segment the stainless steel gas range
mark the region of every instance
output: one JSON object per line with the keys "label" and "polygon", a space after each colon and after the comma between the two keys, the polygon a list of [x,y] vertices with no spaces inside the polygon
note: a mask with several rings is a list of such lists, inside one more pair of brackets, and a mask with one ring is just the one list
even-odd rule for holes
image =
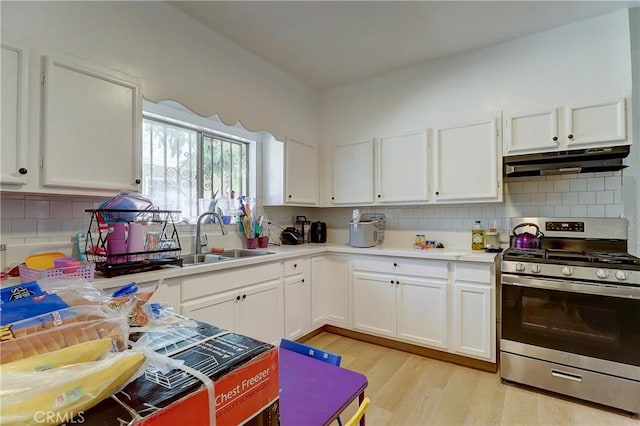
{"label": "stainless steel gas range", "polygon": [[[536,231],[535,249],[510,248],[504,251],[502,259],[501,294],[502,322],[500,348],[501,358],[500,375],[504,380],[516,382],[607,405],[640,414],[640,259],[627,253],[627,221],[623,219],[593,218],[529,218],[511,218],[511,229],[519,232]],[[512,234],[512,247],[525,240]],[[529,245],[532,239],[529,234],[526,241]],[[543,235],[537,234],[536,225]],[[533,225],[519,226],[525,222]]]}

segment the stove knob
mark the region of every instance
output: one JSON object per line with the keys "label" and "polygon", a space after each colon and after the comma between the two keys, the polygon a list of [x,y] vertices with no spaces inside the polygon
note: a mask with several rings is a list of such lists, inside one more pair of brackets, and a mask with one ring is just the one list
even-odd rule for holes
{"label": "stove knob", "polygon": [[533,264],[531,267],[531,272],[534,273],[540,273],[541,271],[541,269],[540,265],[536,264]]}
{"label": "stove knob", "polygon": [[519,272],[521,272],[525,270],[525,266],[523,264],[519,263],[518,262],[515,266],[515,270]]}
{"label": "stove knob", "polygon": [[609,271],[605,269],[598,269],[596,273],[597,277],[601,279],[605,279],[609,277]]}
{"label": "stove knob", "polygon": [[623,281],[627,279],[628,277],[628,276],[627,272],[621,270],[617,270],[615,276],[617,280]]}
{"label": "stove knob", "polygon": [[568,276],[572,275],[574,271],[574,268],[570,266],[564,266],[561,271],[563,275]]}

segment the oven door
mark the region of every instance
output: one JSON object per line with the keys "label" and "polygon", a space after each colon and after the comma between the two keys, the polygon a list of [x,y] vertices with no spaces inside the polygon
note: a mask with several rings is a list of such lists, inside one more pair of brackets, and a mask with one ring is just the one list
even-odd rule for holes
{"label": "oven door", "polygon": [[605,285],[549,279],[544,279],[504,274],[501,279],[502,289],[502,339],[538,347],[636,366],[640,366],[640,295],[640,287]]}

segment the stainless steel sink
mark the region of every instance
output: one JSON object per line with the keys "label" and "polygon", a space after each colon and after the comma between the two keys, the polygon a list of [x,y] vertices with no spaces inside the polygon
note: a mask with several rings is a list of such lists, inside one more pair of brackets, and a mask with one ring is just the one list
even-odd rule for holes
{"label": "stainless steel sink", "polygon": [[212,263],[216,263],[237,260],[243,258],[261,256],[275,253],[261,250],[235,249],[228,249],[219,254],[201,253],[184,254],[180,256],[183,260],[183,267]]}
{"label": "stainless steel sink", "polygon": [[252,257],[273,254],[275,253],[262,250],[246,249],[230,249],[222,252],[220,256],[224,257],[233,258]]}

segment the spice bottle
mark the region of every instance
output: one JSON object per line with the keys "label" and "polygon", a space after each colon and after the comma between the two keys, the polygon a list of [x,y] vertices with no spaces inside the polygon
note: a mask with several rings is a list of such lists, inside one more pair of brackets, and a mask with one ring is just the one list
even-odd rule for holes
{"label": "spice bottle", "polygon": [[472,250],[482,250],[485,245],[485,230],[482,228],[480,220],[476,220],[472,230]]}

